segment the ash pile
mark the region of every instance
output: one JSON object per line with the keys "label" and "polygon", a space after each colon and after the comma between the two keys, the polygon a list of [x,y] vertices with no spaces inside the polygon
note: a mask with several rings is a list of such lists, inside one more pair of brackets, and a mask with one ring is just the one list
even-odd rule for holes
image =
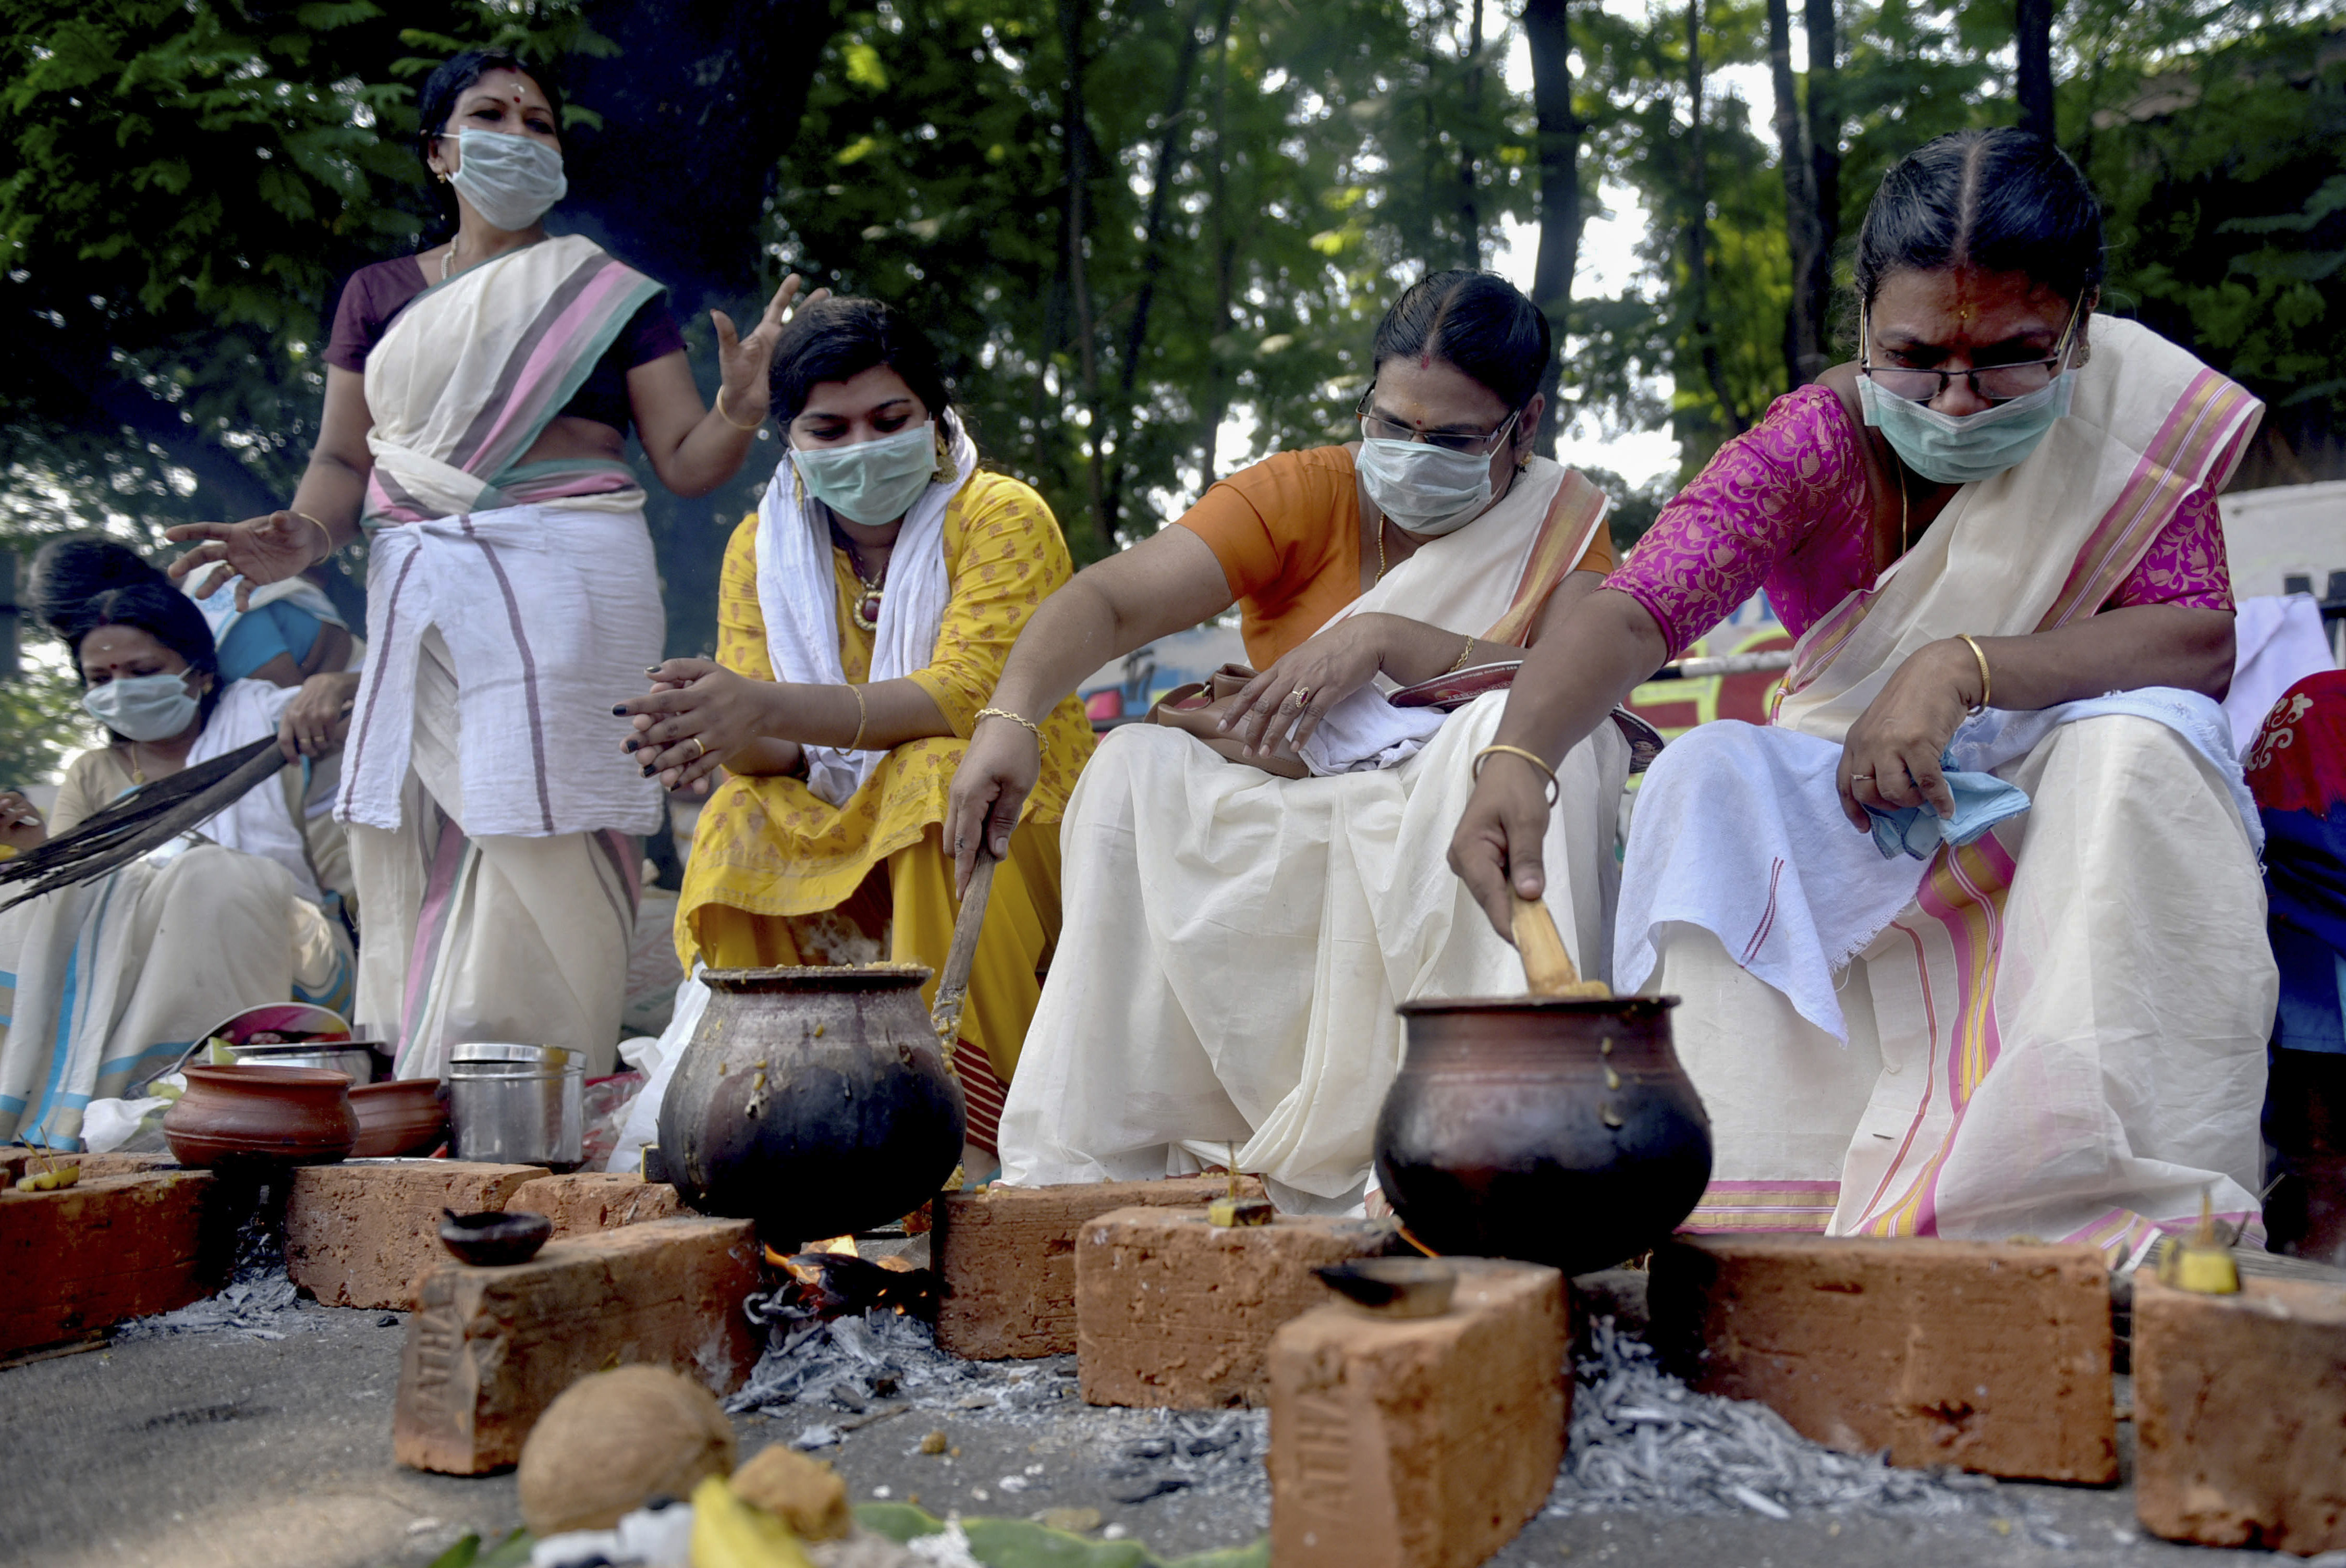
{"label": "ash pile", "polygon": [[1696,1392],[1660,1368],[1653,1348],[1604,1317],[1591,1323],[1588,1355],[1578,1362],[1566,1457],[1545,1512],[1549,1517],[1625,1512],[1684,1515],[1749,1512],[1782,1521],[1797,1512],[1977,1524],[2056,1548],[2073,1544],[2048,1522],[2043,1506],[2007,1492],[1991,1477],[1953,1471],[1894,1469],[1881,1455],[1857,1456],[1831,1450],[1801,1436],[1764,1404]]}
{"label": "ash pile", "polygon": [[280,1340],[292,1334],[322,1327],[331,1310],[302,1300],[288,1274],[285,1258],[285,1209],[290,1182],[259,1183],[249,1195],[250,1207],[239,1225],[228,1281],[219,1293],[178,1309],[119,1324],[111,1336],[115,1342],[188,1336],[222,1334],[248,1339]]}
{"label": "ash pile", "polygon": [[[729,1414],[757,1413],[783,1426],[793,1447],[811,1452],[834,1447],[862,1428],[907,1417],[900,1434],[909,1445],[942,1420],[1007,1427],[1037,1454],[1070,1461],[1119,1502],[1135,1503],[1178,1493],[1215,1497],[1254,1529],[1268,1528],[1268,1410],[1184,1411],[1087,1406],[1081,1400],[1074,1356],[994,1362],[964,1360],[941,1350],[915,1298],[934,1276],[897,1274],[896,1304],[831,1316],[811,1303],[802,1279],[749,1298],[744,1309],[768,1332],[768,1345],[745,1385],[724,1402]],[[1049,1483],[1006,1475],[996,1489],[1014,1493]],[[834,1259],[826,1270],[834,1288],[842,1282]],[[852,1288],[836,1293],[854,1302]]]}

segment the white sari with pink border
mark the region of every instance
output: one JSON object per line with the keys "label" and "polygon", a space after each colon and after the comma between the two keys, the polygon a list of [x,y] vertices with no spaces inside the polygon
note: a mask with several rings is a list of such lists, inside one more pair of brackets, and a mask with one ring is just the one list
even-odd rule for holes
{"label": "white sari with pink border", "polygon": [[[1770,727],[1709,726],[1671,745],[1647,776],[1624,868],[1619,985],[1680,995],[1676,1039],[1714,1121],[1715,1177],[1688,1229],[2087,1241],[2120,1261],[2197,1217],[2204,1192],[2220,1215],[2254,1226],[2265,1048],[2276,993],[2259,869],[2228,746],[2188,720],[2207,698],[2145,690],[2186,717],[2162,722],[2154,702],[2070,704],[2028,748],[1993,769],[2030,794],[2034,808],[1964,848],[1878,867],[1750,850],[1844,835],[1829,763],[1841,738],[1910,653],[1951,635],[2025,636],[2102,608],[2194,488],[2220,489],[2261,412],[2247,392],[2143,327],[2097,317],[2070,412],[2015,469],[1964,489],[1889,575],[1843,602],[1802,636]],[[1804,929],[1843,934],[1847,900],[1873,898],[1880,912],[1831,954],[1830,987],[1789,985],[1770,950]],[[1911,898],[1877,899],[1876,874],[1910,877]],[[1698,900],[1643,897],[1658,884],[1693,885],[1708,879]],[[1656,809],[1672,796],[1714,803],[1703,811]]]}

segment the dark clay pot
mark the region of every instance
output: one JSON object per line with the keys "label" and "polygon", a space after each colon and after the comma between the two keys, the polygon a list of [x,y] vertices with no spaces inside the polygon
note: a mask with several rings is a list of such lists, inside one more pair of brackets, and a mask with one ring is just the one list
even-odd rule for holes
{"label": "dark clay pot", "polygon": [[1518,1258],[1553,1265],[1572,1276],[1614,1266],[1661,1242],[1692,1209],[1709,1178],[1711,1148],[1707,1115],[1672,1047],[1668,1014],[1672,998],[1422,1000],[1401,1004],[1407,1041],[1405,1060],[1381,1109],[1375,1141],[1375,1167],[1384,1194],[1413,1235],[1437,1253]]}
{"label": "dark clay pot", "polygon": [[218,1167],[242,1165],[293,1166],[336,1163],[350,1156],[360,1127],[349,1100],[350,1078],[342,1073],[321,1068],[190,1065],[185,1069],[188,1088],[163,1118],[162,1133],[173,1155],[186,1167]]}
{"label": "dark clay pot", "polygon": [[962,1092],[949,1074],[919,990],[932,972],[916,964],[704,971],[712,996],[667,1089],[658,1117],[659,1157],[685,1203],[706,1213],[757,1219],[764,1240],[789,1251],[801,1242],[852,1233],[899,1218],[935,1194],[959,1160],[965,1131]]}

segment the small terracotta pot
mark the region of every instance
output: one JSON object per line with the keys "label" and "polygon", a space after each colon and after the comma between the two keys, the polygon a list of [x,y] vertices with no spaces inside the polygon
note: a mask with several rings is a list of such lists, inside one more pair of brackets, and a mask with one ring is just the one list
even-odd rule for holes
{"label": "small terracotta pot", "polygon": [[388,1081],[351,1088],[348,1100],[358,1117],[359,1132],[351,1154],[352,1158],[376,1158],[427,1154],[447,1137],[446,1087],[436,1078]]}
{"label": "small terracotta pot", "polygon": [[359,1119],[350,1102],[350,1079],[342,1073],[313,1068],[191,1065],[185,1069],[188,1089],[163,1119],[163,1134],[170,1150],[184,1166],[206,1168],[236,1162],[291,1166],[336,1163],[349,1156],[359,1133]]}

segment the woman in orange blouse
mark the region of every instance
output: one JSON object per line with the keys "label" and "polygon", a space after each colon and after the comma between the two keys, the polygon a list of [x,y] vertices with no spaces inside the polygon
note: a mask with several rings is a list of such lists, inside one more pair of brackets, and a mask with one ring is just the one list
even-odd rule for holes
{"label": "woman in orange blouse", "polygon": [[[770,407],[790,448],[758,510],[737,527],[723,564],[719,657],[658,666],[651,693],[618,707],[637,718],[627,749],[671,789],[715,789],[697,826],[676,928],[680,957],[718,968],[894,960],[943,968],[958,905],[941,832],[948,786],[1012,646],[1044,596],[1070,579],[1073,565],[1051,510],[1029,486],[982,471],[926,341],[883,305],[862,300],[820,299],[799,311],[776,348]],[[1059,928],[1057,825],[1076,774],[1092,751],[1091,732],[1072,696],[1036,715],[1041,769],[994,881],[955,1053],[969,1102],[972,1141],[986,1150]]]}
{"label": "woman in orange blouse", "polygon": [[[1444,720],[1385,702],[1382,690],[1515,657],[1612,564],[1602,529],[1603,499],[1584,479],[1532,453],[1544,404],[1536,385],[1553,348],[1545,317],[1502,279],[1456,270],[1432,275],[1402,295],[1379,329],[1358,443],[1281,453],[1218,485],[1176,525],[1086,570],[1038,611],[1008,662],[991,705],[1015,716],[1044,712],[1088,672],[1152,639],[1239,607],[1255,676],[1220,732],[1252,755],[1324,777],[1275,777],[1170,726],[1128,725],[1107,738],[1074,792],[1062,838],[1069,919],[1001,1125],[1005,1179],[1035,1185],[1157,1176],[1236,1156],[1288,1208],[1348,1207],[1362,1200],[1375,1109],[1399,1060],[1396,999],[1520,988],[1513,956],[1446,877],[1443,850],[1499,704],[1493,697]],[[1607,733],[1560,767],[1553,830],[1566,871],[1549,902],[1593,973],[1606,935],[1613,826],[1627,748]],[[1048,759],[1021,725],[997,720],[977,732],[954,783],[949,840],[968,860],[982,832],[997,843],[1041,783]]]}

